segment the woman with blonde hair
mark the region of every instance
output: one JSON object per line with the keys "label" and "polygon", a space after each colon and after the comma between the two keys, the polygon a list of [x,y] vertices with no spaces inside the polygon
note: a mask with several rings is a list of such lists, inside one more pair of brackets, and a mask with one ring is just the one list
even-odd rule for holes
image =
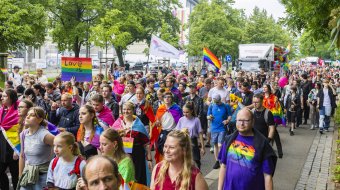
{"label": "woman with blonde hair", "polygon": [[129,101],[123,104],[123,115],[116,120],[112,127],[113,129],[118,131],[122,137],[129,138],[129,139],[133,138],[132,147],[125,151],[125,152],[130,154],[132,158],[135,168],[135,176],[136,182],[144,185],[148,185],[150,181],[150,173],[148,170],[152,171],[152,157],[150,149],[150,144],[149,135],[144,126],[142,122],[137,116],[133,115],[134,109],[134,104]]}
{"label": "woman with blonde hair", "polygon": [[90,105],[85,105],[80,108],[79,113],[79,118],[80,126],[77,133],[77,140],[81,154],[87,159],[91,156],[99,154],[98,153],[100,144],[99,139],[100,135],[105,130],[99,125],[94,108]]}
{"label": "woman with blonde hair", "polygon": [[198,168],[194,166],[192,159],[192,153],[190,139],[188,130],[181,131],[175,130],[168,134],[166,141],[164,145],[164,160],[156,165],[153,170],[152,174],[151,189],[154,190],[189,190],[208,190],[208,186],[203,176],[200,172]]}
{"label": "woman with blonde hair", "polygon": [[107,156],[111,158],[118,163],[118,170],[124,180],[125,183],[130,183],[128,182],[134,181],[135,175],[135,171],[133,162],[129,155],[125,153],[123,145],[122,137],[119,135],[118,131],[114,130],[115,129],[108,128],[101,134],[100,139],[100,150],[102,154],[102,155]]}

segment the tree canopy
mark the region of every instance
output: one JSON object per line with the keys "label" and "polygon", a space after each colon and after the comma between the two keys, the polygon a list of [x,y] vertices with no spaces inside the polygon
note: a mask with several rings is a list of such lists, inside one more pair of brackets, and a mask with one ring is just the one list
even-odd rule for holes
{"label": "tree canopy", "polygon": [[6,52],[9,50],[13,50],[27,46],[34,46],[36,47],[44,43],[46,31],[47,23],[46,21],[47,19],[43,6],[36,4],[32,4],[27,0],[0,0],[0,7],[1,11],[0,18],[0,52]]}
{"label": "tree canopy", "polygon": [[[339,33],[340,29],[340,15],[336,14],[332,15],[332,11],[339,9],[340,5],[340,1],[338,0],[281,0],[282,4],[285,6],[286,10],[287,17],[282,21],[293,31],[297,33],[301,33],[307,31],[309,32],[309,37],[315,39],[319,40],[321,39],[326,40],[330,40],[331,32],[332,29],[335,28],[335,33],[333,37],[337,42],[338,47],[340,47],[340,35],[336,36],[336,33]],[[335,21],[332,27],[332,20]],[[339,21],[339,25],[335,24]]]}
{"label": "tree canopy", "polygon": [[99,24],[91,28],[92,33],[91,38],[97,46],[105,47],[109,43],[113,45],[116,51],[120,65],[124,65],[122,54],[129,44],[130,45],[135,42],[147,40],[150,41],[151,35],[163,33],[167,39],[173,38],[179,31],[179,22],[177,18],[172,15],[172,11],[178,4],[177,0],[164,1],[152,0],[139,0],[141,1],[127,0],[123,1],[119,0],[113,0],[111,4],[106,7],[104,16],[100,20]]}

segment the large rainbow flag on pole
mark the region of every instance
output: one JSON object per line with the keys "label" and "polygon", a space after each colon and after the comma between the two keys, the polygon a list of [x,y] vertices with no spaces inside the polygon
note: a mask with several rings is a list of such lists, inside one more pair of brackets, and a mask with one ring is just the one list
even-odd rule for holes
{"label": "large rainbow flag on pole", "polygon": [[207,48],[203,48],[203,55],[204,61],[208,62],[210,64],[214,65],[216,67],[217,71],[220,69],[222,64],[221,63],[219,59]]}

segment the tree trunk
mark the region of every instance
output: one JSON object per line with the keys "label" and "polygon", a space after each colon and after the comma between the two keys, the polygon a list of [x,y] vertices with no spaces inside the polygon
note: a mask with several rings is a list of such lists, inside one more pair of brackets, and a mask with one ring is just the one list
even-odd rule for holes
{"label": "tree trunk", "polygon": [[117,47],[115,46],[116,53],[119,61],[119,66],[124,67],[123,52],[123,48],[119,47]]}
{"label": "tree trunk", "polygon": [[73,50],[75,54],[75,56],[73,57],[79,58],[80,51],[80,47],[81,47],[79,44],[79,40],[77,36],[76,38],[73,45]]}

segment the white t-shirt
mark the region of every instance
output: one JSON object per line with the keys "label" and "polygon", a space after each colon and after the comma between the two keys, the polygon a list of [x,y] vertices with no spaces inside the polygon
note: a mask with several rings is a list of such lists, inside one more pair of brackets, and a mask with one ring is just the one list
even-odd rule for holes
{"label": "white t-shirt", "polygon": [[135,105],[137,102],[136,95],[131,93],[128,93],[124,95],[123,96],[120,102],[119,101],[119,105],[122,105],[128,101],[130,101],[134,103]]}
{"label": "white t-shirt", "polygon": [[328,93],[328,89],[327,88],[323,88],[324,97],[323,102],[323,106],[331,106],[331,101]]}
{"label": "white t-shirt", "polygon": [[46,76],[44,75],[40,76],[42,77],[38,77],[38,79],[37,79],[39,83],[43,84],[44,86],[47,82],[48,84],[48,80]]}
{"label": "white t-shirt", "polygon": [[210,90],[208,94],[208,97],[211,98],[213,98],[211,97],[215,94],[219,94],[221,97],[221,101],[225,103],[226,103],[226,101],[230,100],[229,94],[228,90],[223,87],[222,89],[218,89],[218,87],[215,87],[211,89]]}
{"label": "white t-shirt", "polygon": [[14,72],[9,75],[11,81],[13,81],[13,86],[15,87],[22,84],[22,78],[20,74],[18,73],[14,73]]}
{"label": "white t-shirt", "polygon": [[[54,159],[51,161],[49,167],[47,175],[47,182],[53,183],[55,187],[58,187],[64,189],[72,189],[76,187],[77,181],[77,177],[75,174],[71,175],[68,174],[74,169],[77,157],[74,158],[73,162],[66,162],[60,157],[52,173],[52,166]],[[80,169],[80,174],[82,177],[82,172],[84,167],[86,163],[84,160],[82,160],[79,167]]]}

